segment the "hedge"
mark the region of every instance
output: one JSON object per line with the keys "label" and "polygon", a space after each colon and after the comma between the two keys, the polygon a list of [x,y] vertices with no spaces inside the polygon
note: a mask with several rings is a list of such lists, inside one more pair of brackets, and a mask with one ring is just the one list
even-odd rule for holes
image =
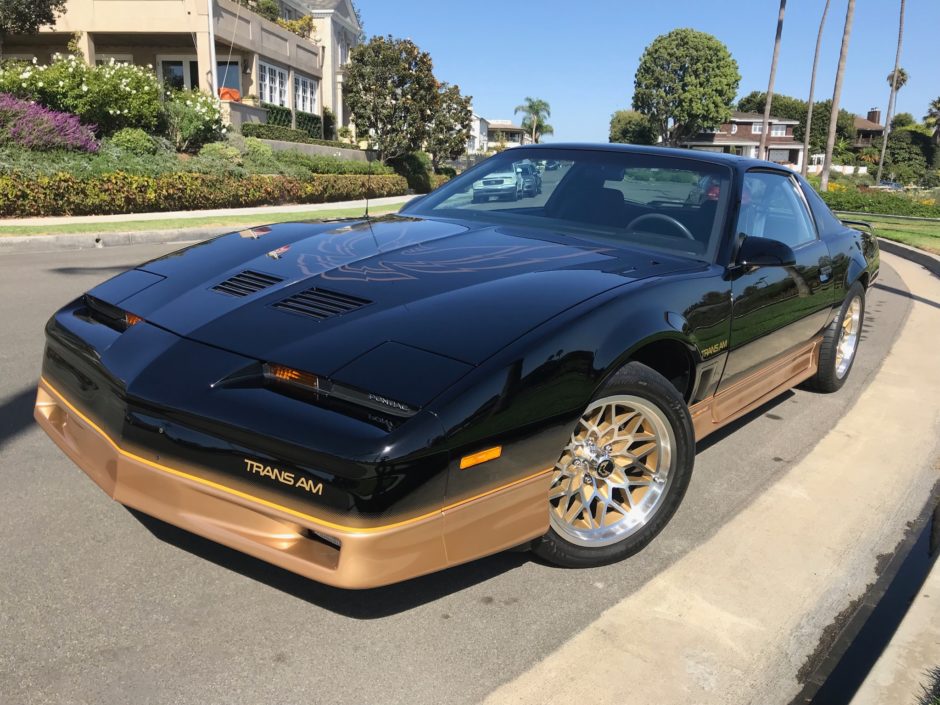
{"label": "hedge", "polygon": [[913,216],[917,217],[940,218],[940,206],[935,201],[930,199],[918,200],[905,196],[876,191],[859,191],[847,189],[821,193],[822,198],[833,210],[842,211],[852,211],[876,214]]}
{"label": "hedge", "polygon": [[346,149],[359,149],[358,146],[338,141],[316,139],[309,136],[306,132],[277,125],[253,123],[242,124],[241,132],[244,136],[298,143],[321,145]]}
{"label": "hedge", "polygon": [[317,203],[407,194],[407,181],[398,175],[318,175],[307,180],[278,176],[254,176],[240,177],[187,173],[168,174],[154,177],[136,176],[119,172],[94,178],[81,179],[65,174],[43,177],[25,178],[15,175],[0,175],[0,216],[45,216],[111,214],[247,207],[266,205]]}

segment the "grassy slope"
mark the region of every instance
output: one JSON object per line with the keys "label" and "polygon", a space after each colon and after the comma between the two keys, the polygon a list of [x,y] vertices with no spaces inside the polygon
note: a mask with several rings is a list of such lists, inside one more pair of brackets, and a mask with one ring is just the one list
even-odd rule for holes
{"label": "grassy slope", "polygon": [[[29,226],[0,226],[0,236],[19,236],[42,235],[120,232],[130,232],[218,227],[231,227],[235,229],[282,222],[316,220],[362,216],[363,208],[347,208],[316,211],[303,211],[274,213],[267,215],[251,215],[191,218],[168,218],[163,220],[92,223],[71,225]],[[396,212],[403,204],[391,204],[370,207],[370,215],[378,215]]]}
{"label": "grassy slope", "polygon": [[940,222],[931,222],[896,219],[889,216],[863,215],[846,215],[847,218],[870,222],[874,225],[876,233],[879,237],[899,242],[940,255]]}

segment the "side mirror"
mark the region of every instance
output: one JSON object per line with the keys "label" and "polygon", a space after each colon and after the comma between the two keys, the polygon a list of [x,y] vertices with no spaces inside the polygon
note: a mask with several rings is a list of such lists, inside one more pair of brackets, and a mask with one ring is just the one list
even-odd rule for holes
{"label": "side mirror", "polygon": [[754,236],[746,236],[739,248],[736,261],[738,265],[746,267],[773,266],[792,266],[796,264],[796,257],[792,248],[777,240]]}

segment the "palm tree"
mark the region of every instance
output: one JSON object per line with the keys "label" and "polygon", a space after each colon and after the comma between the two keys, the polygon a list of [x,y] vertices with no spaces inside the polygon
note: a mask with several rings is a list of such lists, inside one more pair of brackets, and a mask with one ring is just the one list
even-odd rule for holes
{"label": "palm tree", "polygon": [[936,142],[940,145],[940,97],[938,97],[929,104],[927,113],[924,117],[924,121],[927,126],[933,128],[933,135]]}
{"label": "palm tree", "polygon": [[907,73],[900,66],[900,61],[902,45],[904,20],[905,0],[900,0],[899,32],[894,70],[886,77],[890,87],[889,99],[885,122],[885,128],[882,140],[881,153],[879,161],[875,183],[880,184],[887,145],[891,129],[891,123],[897,91],[907,82]]}
{"label": "palm tree", "polygon": [[524,104],[517,106],[514,110],[514,114],[522,112],[525,116],[522,121],[522,127],[529,133],[534,143],[538,143],[543,135],[553,134],[553,127],[545,121],[551,115],[551,111],[549,103],[541,99],[526,97]]}
{"label": "palm tree", "polygon": [[854,12],[855,0],[848,0],[846,16],[833,95],[824,161],[820,179],[820,187],[823,192],[828,190],[829,173],[832,165],[832,157],[836,136],[842,85],[844,80],[845,68]]}
{"label": "palm tree", "polygon": [[780,6],[769,80],[768,89],[766,95],[761,135],[758,154],[758,158],[763,159],[767,157],[766,151],[769,128],[769,123],[773,94],[775,78],[780,48],[785,10],[786,6],[786,0],[780,0]]}
{"label": "palm tree", "polygon": [[809,156],[809,145],[812,120],[816,76],[819,58],[824,26],[830,3],[830,0],[826,0],[819,26],[817,38],[809,92],[806,124],[804,129],[803,150],[803,157],[801,167],[801,174],[805,177],[807,174]]}

